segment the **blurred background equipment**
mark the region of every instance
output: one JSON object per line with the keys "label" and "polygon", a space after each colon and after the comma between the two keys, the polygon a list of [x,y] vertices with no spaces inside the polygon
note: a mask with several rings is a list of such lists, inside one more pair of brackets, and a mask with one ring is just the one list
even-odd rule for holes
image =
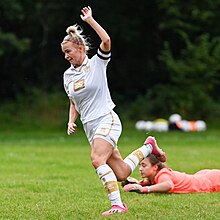
{"label": "blurred background equipment", "polygon": [[168,120],[161,118],[156,119],[153,121],[147,121],[141,120],[136,122],[135,126],[137,130],[144,131],[152,131],[165,132],[169,131],[176,130],[187,132],[205,131],[207,128],[206,122],[202,120],[192,121],[193,120],[189,121],[184,119],[183,120],[180,114],[175,113],[170,115],[169,120]]}

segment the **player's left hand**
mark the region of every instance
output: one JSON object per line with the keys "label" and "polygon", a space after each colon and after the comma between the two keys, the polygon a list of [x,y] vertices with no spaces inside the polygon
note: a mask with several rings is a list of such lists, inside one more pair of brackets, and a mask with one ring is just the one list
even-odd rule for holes
{"label": "player's left hand", "polygon": [[128,184],[124,186],[123,189],[125,192],[133,192],[142,193],[142,186],[138,184]]}

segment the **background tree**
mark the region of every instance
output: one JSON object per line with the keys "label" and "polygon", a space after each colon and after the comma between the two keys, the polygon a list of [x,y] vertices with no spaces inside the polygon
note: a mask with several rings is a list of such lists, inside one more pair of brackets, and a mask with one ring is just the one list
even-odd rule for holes
{"label": "background tree", "polygon": [[177,1],[179,0],[147,1],[140,1],[137,5],[132,1],[112,1],[108,2],[102,1],[74,1],[68,0],[64,1],[26,0],[1,0],[0,5],[0,72],[1,76],[0,89],[1,105],[4,100],[15,100],[19,96],[34,95],[30,91],[36,88],[48,94],[63,93],[62,74],[69,65],[64,59],[60,47],[60,43],[65,35],[65,31],[68,26],[77,23],[84,28],[84,33],[90,37],[93,48],[90,52],[89,56],[95,53],[99,40],[92,29],[79,18],[80,10],[86,3],[92,7],[96,19],[106,28],[112,39],[112,59],[109,65],[108,72],[109,84],[113,98],[118,106],[117,111],[123,112],[127,118],[135,119],[147,117],[166,117],[174,112],[179,112],[184,117],[204,118],[220,116],[219,105],[220,96],[219,79],[219,43],[220,31],[218,27],[220,2],[216,0],[211,1],[205,0]]}

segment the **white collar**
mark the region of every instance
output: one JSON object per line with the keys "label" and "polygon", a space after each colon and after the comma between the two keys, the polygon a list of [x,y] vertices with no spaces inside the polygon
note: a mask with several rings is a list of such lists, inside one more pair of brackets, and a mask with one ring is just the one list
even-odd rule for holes
{"label": "white collar", "polygon": [[74,69],[79,72],[80,70],[81,72],[82,67],[87,65],[88,61],[89,60],[87,54],[84,59],[82,64],[80,65],[82,66],[77,67],[73,67],[75,66],[71,64]]}

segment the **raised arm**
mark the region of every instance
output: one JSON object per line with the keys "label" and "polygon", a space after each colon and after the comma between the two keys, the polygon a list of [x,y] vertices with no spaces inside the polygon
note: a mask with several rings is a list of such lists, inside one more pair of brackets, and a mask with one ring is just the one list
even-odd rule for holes
{"label": "raised arm", "polygon": [[80,14],[81,19],[86,22],[93,28],[100,38],[102,42],[101,42],[100,46],[103,51],[110,51],[111,49],[111,40],[108,34],[107,33],[101,26],[93,17],[92,15],[92,11],[90,7],[88,6],[89,7],[85,7],[81,10],[82,14],[81,16]]}

